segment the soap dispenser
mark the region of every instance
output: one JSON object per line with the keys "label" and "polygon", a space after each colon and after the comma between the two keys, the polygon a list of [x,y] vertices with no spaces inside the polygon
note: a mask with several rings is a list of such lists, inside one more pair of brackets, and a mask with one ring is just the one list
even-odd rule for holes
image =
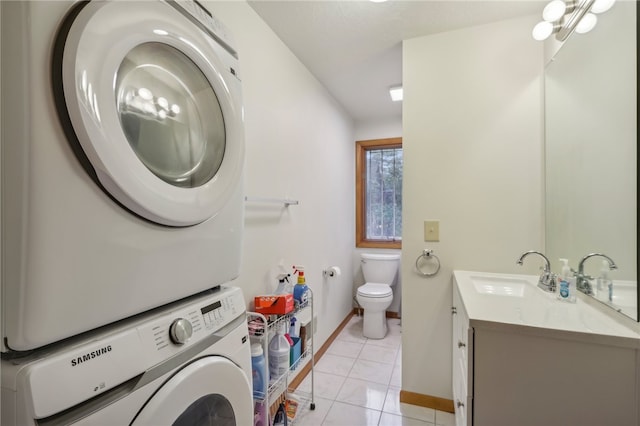
{"label": "soap dispenser", "polygon": [[558,278],[558,299],[568,302],[575,303],[576,301],[576,281],[574,277],[568,264],[568,259],[558,259],[563,263],[560,276]]}
{"label": "soap dispenser", "polygon": [[612,302],[612,298],[613,284],[611,280],[608,275],[610,269],[609,264],[606,260],[603,259],[599,277],[597,278],[596,293],[596,298],[601,301],[606,302]]}

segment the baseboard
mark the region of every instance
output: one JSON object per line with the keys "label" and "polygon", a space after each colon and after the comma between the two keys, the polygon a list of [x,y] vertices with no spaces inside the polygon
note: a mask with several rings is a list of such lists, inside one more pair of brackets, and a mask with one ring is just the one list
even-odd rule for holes
{"label": "baseboard", "polygon": [[[314,351],[314,364],[316,364],[321,358],[340,333],[346,326],[349,322],[352,317],[353,317],[354,313],[349,313],[336,329],[329,337],[325,343],[316,351]],[[295,390],[306,377],[311,370],[311,364],[309,361],[301,370],[299,374],[291,381],[289,387]]]}
{"label": "baseboard", "polygon": [[[401,318],[399,314],[400,313],[394,312],[386,311],[386,316],[387,318],[391,318],[400,319]],[[353,314],[355,315],[362,316],[363,314],[364,309],[362,308],[354,307],[353,310]]]}
{"label": "baseboard", "polygon": [[435,409],[441,411],[452,413],[455,413],[453,400],[427,395],[401,390],[400,393],[400,402]]}

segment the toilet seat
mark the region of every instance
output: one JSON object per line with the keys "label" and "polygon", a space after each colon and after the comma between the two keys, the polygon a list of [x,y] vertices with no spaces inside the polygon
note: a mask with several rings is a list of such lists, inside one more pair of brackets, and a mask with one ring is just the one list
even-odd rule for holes
{"label": "toilet seat", "polygon": [[360,296],[372,298],[384,298],[393,295],[392,289],[388,284],[372,283],[367,283],[357,288],[357,292]]}

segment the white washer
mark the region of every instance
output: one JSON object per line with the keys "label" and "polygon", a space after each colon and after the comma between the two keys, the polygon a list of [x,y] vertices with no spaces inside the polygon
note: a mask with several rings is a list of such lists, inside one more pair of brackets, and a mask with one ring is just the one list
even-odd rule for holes
{"label": "white washer", "polygon": [[234,279],[239,273],[243,224],[243,181],[244,143],[241,92],[237,54],[227,29],[199,4],[190,0],[42,2],[38,1],[0,2],[2,23],[2,142],[1,159],[3,352],[32,350],[180,299]]}
{"label": "white washer", "polygon": [[150,313],[125,321],[87,339],[56,346],[49,353],[20,359],[2,359],[2,425],[154,425],[182,425],[207,424],[244,426],[253,424],[250,347],[245,311],[245,302],[239,287],[223,287],[206,295],[194,297],[169,308]]}

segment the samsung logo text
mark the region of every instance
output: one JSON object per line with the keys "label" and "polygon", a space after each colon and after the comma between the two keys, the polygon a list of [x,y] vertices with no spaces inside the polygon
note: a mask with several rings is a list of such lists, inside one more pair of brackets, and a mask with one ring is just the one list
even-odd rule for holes
{"label": "samsung logo text", "polygon": [[71,365],[72,367],[76,366],[85,362],[91,361],[93,359],[111,352],[112,348],[111,345],[109,345],[90,352],[81,356],[71,359]]}

